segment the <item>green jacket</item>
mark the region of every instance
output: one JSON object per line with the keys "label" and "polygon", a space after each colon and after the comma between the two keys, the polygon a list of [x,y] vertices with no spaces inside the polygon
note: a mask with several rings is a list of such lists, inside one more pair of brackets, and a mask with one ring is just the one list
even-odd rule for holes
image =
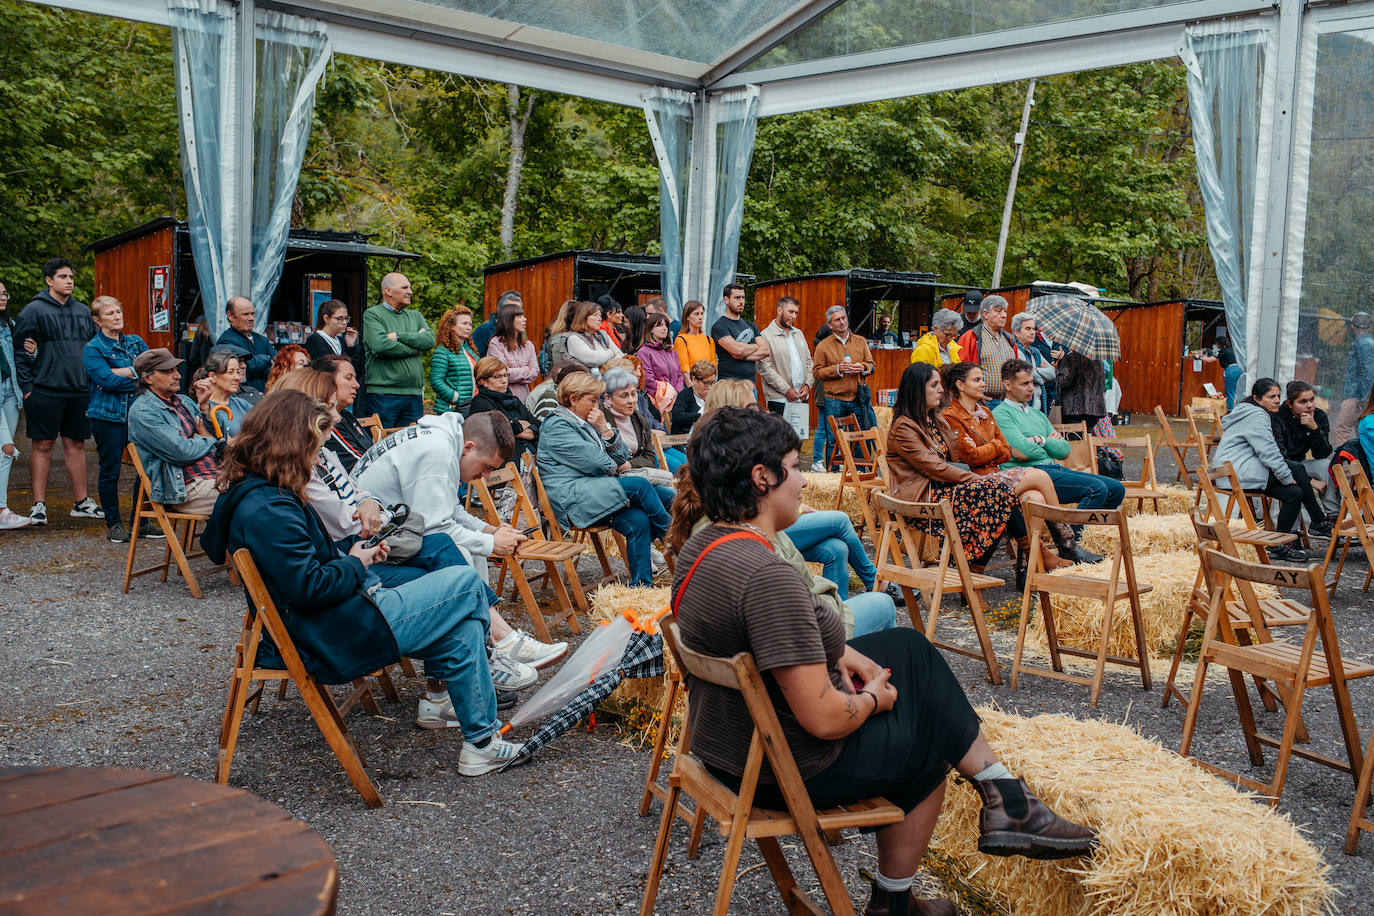
{"label": "green jacket", "polygon": [[[363,333],[365,349],[365,370],[367,390],[374,394],[423,395],[423,372],[422,355],[435,347],[435,337],[421,313],[413,308],[397,312],[382,303],[366,309],[363,318]],[[394,341],[386,336],[391,332],[398,334]]]}
{"label": "green jacket", "polygon": [[466,356],[456,353],[442,345],[435,348],[431,359],[429,379],[435,393],[434,406],[435,413],[446,412],[470,401],[474,393],[473,365],[478,357],[469,340],[465,341],[461,348],[472,355],[474,363],[470,364]]}
{"label": "green jacket", "polygon": [[[1049,438],[1055,431],[1047,416],[1034,408],[1025,409],[1009,400],[1005,400],[993,410],[993,417],[1012,449],[1026,456],[1026,460],[1013,460],[1002,463],[1001,468],[1028,467],[1047,464],[1067,457],[1072,446],[1066,440]],[[1035,436],[1046,437],[1043,446],[1030,440]]]}

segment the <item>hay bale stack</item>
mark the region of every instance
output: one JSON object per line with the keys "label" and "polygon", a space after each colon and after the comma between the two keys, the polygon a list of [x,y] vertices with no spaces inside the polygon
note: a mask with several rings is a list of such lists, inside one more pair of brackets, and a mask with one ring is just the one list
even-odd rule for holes
{"label": "hay bale stack", "polygon": [[[1128,521],[1132,555],[1138,559],[1149,555],[1178,551],[1192,551],[1197,543],[1196,534],[1188,514],[1155,515],[1148,514],[1131,516]],[[1089,551],[1106,556],[1115,556],[1119,539],[1116,529],[1094,526],[1084,528],[1082,544]],[[1244,531],[1244,522],[1238,518],[1231,521],[1233,532]],[[1248,560],[1255,560],[1253,548],[1243,547]]]}
{"label": "hay bale stack", "polygon": [[884,440],[886,440],[887,433],[891,426],[893,417],[893,408],[884,406],[876,406],[874,409],[876,424],[877,428],[882,431]]}
{"label": "hay bale stack", "polygon": [[1133,499],[1128,500],[1122,506],[1129,516],[1144,514],[1157,514],[1163,515],[1178,514],[1186,514],[1195,504],[1195,491],[1178,485],[1160,485],[1154,489],[1165,495],[1159,501],[1159,512],[1155,513],[1153,500],[1145,500],[1143,513],[1139,510],[1137,501]]}
{"label": "hay bale stack", "polygon": [[1081,721],[1061,714],[1026,718],[985,707],[977,709],[987,738],[1005,764],[1055,810],[1098,831],[1101,844],[1091,858],[1046,862],[1016,857],[988,857],[977,852],[979,801],[971,787],[951,776],[935,840],[940,850],[953,858],[1019,916],[1058,916],[1065,913],[1146,916],[1164,913],[1209,914],[1314,914],[1328,910],[1334,893],[1318,850],[1281,814],[1126,727],[1096,720]]}
{"label": "hay bale stack", "polygon": [[[1172,658],[1179,630],[1183,624],[1199,564],[1197,553],[1190,551],[1172,551],[1145,556],[1135,555],[1134,562],[1137,583],[1153,585],[1153,590],[1140,597],[1147,652],[1162,658]],[[1072,596],[1053,595],[1056,629],[1061,644],[1096,652],[1104,611],[1102,601]],[[1135,658],[1136,652],[1128,601],[1123,599],[1115,605],[1108,653]],[[1075,575],[1106,579],[1110,577],[1111,559],[1098,564],[1074,566],[1052,572],[1051,576]],[[1037,609],[1030,631],[1030,640],[1035,646],[1046,647],[1043,619]],[[1277,591],[1272,586],[1258,586],[1254,587],[1259,598],[1276,597]],[[1039,603],[1033,600],[1032,608],[1038,609]],[[1124,566],[1121,575],[1124,583]]]}
{"label": "hay bale stack", "polygon": [[[816,509],[831,510],[835,508],[835,499],[842,475],[838,473],[822,473],[804,472],[807,484],[802,494],[803,501]],[[852,487],[845,487],[840,510],[847,514],[857,527],[863,520],[863,510],[859,489]]]}

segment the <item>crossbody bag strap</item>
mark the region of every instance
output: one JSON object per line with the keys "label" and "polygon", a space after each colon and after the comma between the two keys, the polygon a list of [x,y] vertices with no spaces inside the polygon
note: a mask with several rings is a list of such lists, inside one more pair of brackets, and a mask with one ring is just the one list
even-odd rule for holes
{"label": "crossbody bag strap", "polygon": [[761,542],[771,550],[774,549],[771,543],[765,538],[758,534],[748,531],[737,531],[719,536],[707,545],[698,556],[677,588],[672,607],[674,616],[676,619],[679,605],[688,583],[703,560],[715,547],[729,541],[744,539],[751,539]]}

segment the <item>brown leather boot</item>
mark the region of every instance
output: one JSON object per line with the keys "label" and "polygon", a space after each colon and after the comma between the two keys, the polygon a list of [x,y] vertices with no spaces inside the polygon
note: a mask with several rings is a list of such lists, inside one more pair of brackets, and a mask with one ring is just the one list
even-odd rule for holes
{"label": "brown leather boot", "polygon": [[872,884],[870,899],[864,911],[864,916],[957,916],[957,908],[952,901],[942,898],[921,898],[913,897],[910,891],[890,892]]}
{"label": "brown leather boot", "polygon": [[1003,856],[1020,855],[1037,859],[1059,859],[1090,853],[1097,843],[1096,831],[1061,818],[1030,792],[1024,780],[991,779],[971,781],[983,802],[980,818],[979,850],[985,854]]}

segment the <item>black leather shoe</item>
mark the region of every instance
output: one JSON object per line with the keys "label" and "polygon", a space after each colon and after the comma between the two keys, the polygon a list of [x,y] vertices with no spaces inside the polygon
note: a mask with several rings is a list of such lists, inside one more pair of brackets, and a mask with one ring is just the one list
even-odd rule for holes
{"label": "black leather shoe", "polygon": [[864,916],[957,916],[958,909],[952,901],[942,898],[921,898],[913,897],[910,891],[890,892],[872,884],[870,899],[864,911]]}
{"label": "black leather shoe", "polygon": [[971,782],[983,801],[980,819],[979,851],[985,854],[1003,856],[1019,855],[1037,859],[1059,859],[1090,853],[1097,844],[1097,836],[1094,830],[1061,818],[1030,792],[1024,780],[991,779]]}

